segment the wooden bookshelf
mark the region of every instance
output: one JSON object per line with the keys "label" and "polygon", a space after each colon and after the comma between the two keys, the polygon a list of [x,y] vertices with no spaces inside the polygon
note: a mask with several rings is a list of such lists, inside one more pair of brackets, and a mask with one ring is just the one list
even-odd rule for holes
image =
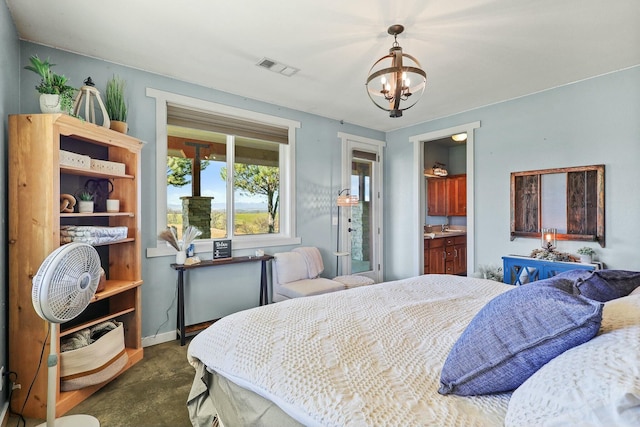
{"label": "wooden bookshelf", "polygon": [[[112,319],[123,323],[128,362],[120,374],[144,358],[141,340],[141,284],[140,191],[140,155],[142,144],[141,140],[62,114],[9,115],[9,232],[9,370],[17,372],[17,381],[23,387],[14,390],[11,405],[15,409],[24,407],[24,416],[46,419],[47,391],[47,358],[50,344],[47,337],[47,322],[38,316],[31,302],[32,279],[45,258],[60,245],[60,225],[127,226],[127,235],[124,239],[95,246],[107,276],[106,288],[95,295],[91,303],[78,318],[57,327],[59,336],[63,337],[84,328]],[[59,213],[59,201],[61,193],[75,194],[88,179],[109,179],[114,186],[109,198],[120,200],[121,212]],[[100,160],[106,160],[125,164],[125,174],[112,174],[94,170],[60,165],[60,149]],[[56,416],[61,416],[107,383],[99,384],[72,391],[60,392],[58,375]],[[29,393],[29,386],[33,380],[33,387]]]}

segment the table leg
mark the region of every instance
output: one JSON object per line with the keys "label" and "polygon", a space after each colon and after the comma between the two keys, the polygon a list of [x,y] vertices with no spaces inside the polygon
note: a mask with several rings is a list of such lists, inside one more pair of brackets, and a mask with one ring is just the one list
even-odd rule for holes
{"label": "table leg", "polygon": [[184,308],[184,270],[180,269],[178,272],[178,291],[177,324],[178,330],[177,335],[179,335],[180,339],[181,346],[185,345],[185,331]]}
{"label": "table leg", "polygon": [[266,260],[261,260],[261,273],[260,292],[260,296],[259,305],[268,305],[268,300],[267,295],[268,293],[267,288],[266,265]]}

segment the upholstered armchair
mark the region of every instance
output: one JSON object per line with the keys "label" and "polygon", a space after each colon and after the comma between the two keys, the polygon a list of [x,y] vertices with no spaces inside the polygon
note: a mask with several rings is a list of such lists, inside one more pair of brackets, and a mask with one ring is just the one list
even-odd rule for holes
{"label": "upholstered armchair", "polygon": [[299,247],[290,252],[275,253],[272,266],[273,302],[277,302],[293,298],[315,295],[342,290],[357,286],[372,284],[374,280],[361,276],[340,276],[333,279],[329,279],[320,277],[324,267],[320,251],[315,247]]}

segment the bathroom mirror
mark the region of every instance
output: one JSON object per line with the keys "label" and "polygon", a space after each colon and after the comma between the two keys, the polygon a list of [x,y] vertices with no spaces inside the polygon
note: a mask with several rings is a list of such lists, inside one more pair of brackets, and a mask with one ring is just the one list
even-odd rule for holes
{"label": "bathroom mirror", "polygon": [[603,248],[605,244],[604,214],[605,210],[604,185],[604,165],[586,166],[539,170],[511,173],[511,240],[520,237],[540,238],[540,228],[556,228],[558,240],[597,241]]}

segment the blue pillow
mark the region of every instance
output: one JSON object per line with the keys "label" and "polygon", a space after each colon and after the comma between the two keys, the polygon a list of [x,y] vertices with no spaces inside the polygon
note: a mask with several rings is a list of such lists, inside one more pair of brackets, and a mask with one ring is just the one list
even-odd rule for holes
{"label": "blue pillow", "polygon": [[574,288],[574,284],[575,280],[573,277],[568,277],[560,275],[556,275],[548,278],[532,282],[522,286],[551,286],[559,289],[569,294],[580,295]]}
{"label": "blue pillow", "polygon": [[568,349],[588,341],[598,333],[602,317],[602,304],[584,297],[572,294],[553,286],[536,286],[535,283],[517,287],[498,296],[485,305],[474,318],[452,348],[444,364],[441,375],[439,393],[467,396],[513,391],[542,366]]}
{"label": "blue pillow", "polygon": [[605,302],[629,295],[632,291],[640,285],[640,272],[621,270],[597,270],[593,271],[579,270],[572,270],[560,274],[554,277],[561,279],[573,280],[574,293],[601,302]]}

